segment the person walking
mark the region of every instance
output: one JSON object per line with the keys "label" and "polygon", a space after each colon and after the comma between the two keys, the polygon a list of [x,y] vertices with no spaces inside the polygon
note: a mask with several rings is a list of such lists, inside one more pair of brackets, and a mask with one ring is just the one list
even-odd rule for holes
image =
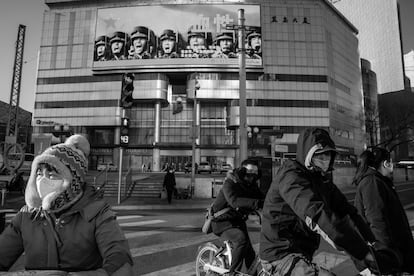
{"label": "person walking", "polygon": [[170,205],[172,201],[172,196],[176,188],[176,181],[174,171],[171,167],[169,167],[166,174],[164,178],[163,187],[167,192],[167,200]]}
{"label": "person walking", "polygon": [[414,243],[411,229],[404,209],[399,198],[392,180],[393,166],[390,153],[388,150],[378,147],[373,147],[363,152],[359,157],[357,164],[357,170],[354,178],[353,183],[357,187],[355,199],[355,205],[358,210],[371,229],[375,237],[374,247],[378,253],[384,255],[384,261],[380,265],[380,272],[395,275],[403,272],[414,273]]}

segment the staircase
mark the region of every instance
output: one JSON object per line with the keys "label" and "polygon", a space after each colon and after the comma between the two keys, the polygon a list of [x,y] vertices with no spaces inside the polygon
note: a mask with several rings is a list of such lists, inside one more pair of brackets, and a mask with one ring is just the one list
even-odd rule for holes
{"label": "staircase", "polygon": [[[144,198],[160,198],[160,194],[162,190],[164,173],[158,174],[154,173],[149,177],[144,179],[136,180],[132,176],[132,183],[127,192],[127,197]],[[117,173],[108,174],[108,180],[104,187],[104,197],[118,197],[118,177]],[[121,193],[121,197],[125,197],[125,178],[124,174],[122,180]],[[105,181],[105,177],[100,177],[95,186],[99,186]],[[90,174],[87,178],[88,183],[93,183],[94,176]]]}
{"label": "staircase", "polygon": [[[146,198],[160,198],[160,193],[162,189],[162,183],[140,183],[139,181],[135,181],[131,186],[127,193],[127,197]],[[104,189],[104,197],[114,197],[118,196],[118,182],[108,180],[110,181],[105,185]],[[121,196],[124,197],[125,189],[123,184],[121,188]]]}

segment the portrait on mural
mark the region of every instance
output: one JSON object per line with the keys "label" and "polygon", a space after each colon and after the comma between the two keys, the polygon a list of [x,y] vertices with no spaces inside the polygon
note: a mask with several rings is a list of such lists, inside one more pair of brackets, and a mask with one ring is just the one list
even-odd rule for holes
{"label": "portrait on mural", "polygon": [[245,10],[245,25],[253,26],[254,30],[246,33],[246,66],[262,66],[261,60],[262,56],[260,19],[260,7],[255,5],[167,5],[165,6],[144,6],[98,9],[95,38],[94,66],[104,66],[105,62],[121,61],[125,65],[132,64],[136,66],[149,64],[148,60],[157,60],[156,65],[172,65],[177,64],[184,65],[187,59],[190,64],[194,64],[194,58],[203,65],[214,64],[227,64],[236,66],[240,50],[238,43],[237,31],[227,30],[226,25],[231,24],[236,24],[238,19],[238,10],[242,8]]}

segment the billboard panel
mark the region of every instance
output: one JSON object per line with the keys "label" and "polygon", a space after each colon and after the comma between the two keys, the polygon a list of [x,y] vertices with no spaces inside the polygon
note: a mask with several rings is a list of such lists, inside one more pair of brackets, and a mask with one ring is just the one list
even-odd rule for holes
{"label": "billboard panel", "polygon": [[141,6],[99,9],[97,18],[93,70],[137,68],[182,68],[187,66],[191,68],[195,66],[206,67],[238,67],[239,48],[237,34],[237,30],[227,30],[226,25],[238,23],[238,9],[245,9],[245,25],[249,26],[246,36],[245,44],[246,50],[246,67],[262,67],[262,51],[260,17],[260,6],[256,5],[164,5],[162,6]]}

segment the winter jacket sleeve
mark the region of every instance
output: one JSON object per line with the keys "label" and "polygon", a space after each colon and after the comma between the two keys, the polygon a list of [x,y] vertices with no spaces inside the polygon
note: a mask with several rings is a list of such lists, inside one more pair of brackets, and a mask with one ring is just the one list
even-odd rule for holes
{"label": "winter jacket sleeve", "polygon": [[110,275],[122,267],[125,263],[133,264],[129,248],[128,243],[119,225],[116,220],[115,214],[111,211],[108,205],[96,216],[96,230],[95,235],[99,249],[103,258],[103,267],[108,273]]}
{"label": "winter jacket sleeve", "polygon": [[308,178],[294,170],[289,170],[281,178],[279,191],[281,196],[290,207],[301,219],[305,221],[307,226],[312,230],[316,232],[334,247],[340,247],[356,258],[360,260],[364,258],[368,252],[369,248],[359,235],[353,228],[348,215],[344,216],[329,207],[321,196],[312,189],[312,183]]}
{"label": "winter jacket sleeve", "polygon": [[333,210],[341,217],[349,216],[359,232],[361,234],[365,241],[370,242],[374,242],[375,238],[371,230],[358,212],[357,208],[349,203],[344,194],[330,181],[327,182],[322,188],[329,189],[329,193],[327,193],[328,199],[324,200],[326,203],[328,200],[332,203],[330,205]]}
{"label": "winter jacket sleeve", "polygon": [[390,223],[385,213],[386,208],[384,200],[386,196],[386,191],[383,185],[377,181],[376,181],[375,177],[365,177],[358,187],[359,192],[362,197],[364,206],[364,215],[367,221],[371,228],[376,240],[387,247],[392,246],[391,234],[389,232],[390,227],[389,223]]}
{"label": "winter jacket sleeve", "polygon": [[24,251],[20,228],[22,219],[22,213],[18,212],[12,220],[10,225],[6,228],[0,236],[0,271],[8,271],[8,270]]}
{"label": "winter jacket sleeve", "polygon": [[258,209],[259,205],[259,199],[249,198],[240,195],[238,187],[237,188],[238,184],[234,181],[228,178],[229,179],[226,179],[223,185],[223,193],[226,200],[231,207],[235,209],[243,209],[254,210]]}

